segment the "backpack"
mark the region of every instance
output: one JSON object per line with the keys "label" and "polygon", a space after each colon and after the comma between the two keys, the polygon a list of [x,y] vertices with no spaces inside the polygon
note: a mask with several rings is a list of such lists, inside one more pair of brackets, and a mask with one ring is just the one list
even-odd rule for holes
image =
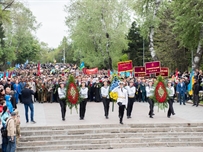
{"label": "backpack", "polygon": [[11,119],[9,119],[6,125],[6,128],[4,127],[1,128],[1,131],[2,137],[7,137],[8,131],[7,130],[7,126],[9,122]]}

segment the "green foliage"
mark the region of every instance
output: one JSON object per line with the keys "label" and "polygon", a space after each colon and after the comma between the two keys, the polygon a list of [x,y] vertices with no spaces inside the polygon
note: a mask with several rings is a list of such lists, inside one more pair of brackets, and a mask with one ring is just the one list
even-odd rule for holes
{"label": "green foliage", "polygon": [[200,31],[202,26],[203,16],[203,8],[202,10],[203,5],[203,1],[201,0],[192,0],[194,1],[188,0],[173,0],[171,6],[173,12],[173,16],[175,20],[173,24],[173,32],[178,35],[177,36],[176,39],[180,42],[180,46],[186,47],[187,48],[191,50],[196,50],[198,43],[200,39]]}
{"label": "green foliage", "polygon": [[[1,42],[0,51],[0,60],[1,60],[0,64],[2,69],[5,68],[6,62],[9,61],[14,64],[17,63],[23,63],[27,60],[32,61],[38,61],[40,57],[40,53],[41,47],[38,40],[37,40],[33,34],[33,32],[34,32],[38,29],[39,25],[36,20],[31,11],[21,3],[19,2],[14,2],[9,7],[9,11],[5,10],[3,12],[0,8],[0,17],[2,20],[3,25],[0,24],[0,38]],[[4,16],[4,21],[3,19]]]}
{"label": "green foliage", "polygon": [[125,35],[127,31],[128,27],[127,21],[129,20],[129,15],[127,11],[126,5],[126,1],[122,0],[121,1],[115,0],[108,0],[110,1],[102,0],[98,1],[92,0],[74,0],[70,6],[66,6],[67,17],[66,18],[66,24],[70,30],[70,38],[72,39],[74,51],[74,59],[77,60],[79,59],[85,62],[87,66],[92,67],[96,67],[94,66],[108,68],[116,67],[121,55],[122,55],[122,50],[127,48],[127,40],[125,39]]}
{"label": "green foliage", "polygon": [[123,51],[124,53],[128,53],[129,57],[129,59],[133,61],[133,65],[136,66],[142,66],[143,64],[143,52],[144,54],[144,62],[152,61],[151,60],[151,56],[149,51],[148,50],[148,45],[149,45],[147,41],[140,35],[140,30],[137,25],[136,22],[133,22],[128,34],[127,38],[128,40],[128,49]]}
{"label": "green foliage", "polygon": [[128,60],[128,55],[127,54],[123,54],[121,57],[121,61],[128,61],[129,59]]}

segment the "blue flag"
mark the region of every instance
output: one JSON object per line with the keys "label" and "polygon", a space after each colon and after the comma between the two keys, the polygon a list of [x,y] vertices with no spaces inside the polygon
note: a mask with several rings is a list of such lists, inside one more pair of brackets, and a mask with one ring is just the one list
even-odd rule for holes
{"label": "blue flag", "polygon": [[85,66],[84,62],[81,63],[79,68],[80,68],[81,71]]}
{"label": "blue flag", "polygon": [[188,86],[188,91],[191,96],[193,93],[192,87],[194,83],[194,72],[193,70],[190,74],[190,82]]}

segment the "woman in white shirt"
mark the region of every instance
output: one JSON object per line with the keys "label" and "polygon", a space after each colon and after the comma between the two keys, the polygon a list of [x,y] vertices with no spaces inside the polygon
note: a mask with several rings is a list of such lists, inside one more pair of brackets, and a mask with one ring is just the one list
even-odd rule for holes
{"label": "woman in white shirt", "polygon": [[146,92],[147,100],[148,101],[150,110],[149,111],[149,117],[152,118],[153,118],[154,112],[154,103],[153,99],[150,98],[152,97],[154,93],[154,89],[153,85],[152,80],[149,80],[149,84],[146,88]]}
{"label": "woman in white shirt", "polygon": [[86,86],[86,82],[84,81],[82,81],[81,85],[82,85],[80,89],[80,93],[79,91],[80,95],[81,99],[82,97],[82,102],[81,100],[79,110],[80,120],[83,120],[84,119],[86,110],[86,106],[88,98],[88,88]]}
{"label": "woman in white shirt", "polygon": [[168,85],[167,88],[169,97],[168,101],[169,107],[167,115],[168,118],[170,118],[171,114],[174,115],[175,115],[173,107],[173,102],[174,102],[173,98],[175,93],[174,87],[171,85],[171,81],[168,81]]}
{"label": "woman in white shirt", "polygon": [[109,86],[107,84],[107,80],[106,79],[103,81],[104,85],[105,86],[101,87],[101,92],[102,100],[104,107],[104,111],[106,119],[108,119],[109,109],[110,100],[109,97]]}
{"label": "woman in white shirt", "polygon": [[120,124],[123,124],[123,119],[125,107],[127,107],[128,101],[128,95],[127,91],[124,87],[124,82],[119,82],[119,87],[117,87],[111,91],[113,92],[117,92],[118,94],[117,104],[119,105],[119,112]]}
{"label": "woman in white shirt", "polygon": [[58,93],[60,106],[61,108],[62,120],[65,121],[66,109],[66,88],[64,86],[64,82],[60,82],[60,87],[58,89]]}
{"label": "woman in white shirt", "polygon": [[131,114],[132,112],[133,106],[135,99],[135,95],[136,89],[134,85],[134,81],[132,80],[129,81],[129,86],[124,87],[127,89],[128,93],[128,98],[127,113],[127,117],[128,119],[131,118]]}

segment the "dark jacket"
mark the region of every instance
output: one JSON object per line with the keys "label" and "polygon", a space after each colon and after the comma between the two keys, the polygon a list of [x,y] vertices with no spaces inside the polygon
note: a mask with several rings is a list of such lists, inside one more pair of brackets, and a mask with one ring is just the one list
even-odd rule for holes
{"label": "dark jacket", "polygon": [[197,82],[193,84],[193,94],[198,95],[199,93],[200,87],[198,82]]}
{"label": "dark jacket", "polygon": [[21,93],[21,97],[22,103],[27,104],[33,103],[32,99],[32,95],[36,94],[34,92],[34,91],[27,88],[26,88],[24,89],[23,89]]}

